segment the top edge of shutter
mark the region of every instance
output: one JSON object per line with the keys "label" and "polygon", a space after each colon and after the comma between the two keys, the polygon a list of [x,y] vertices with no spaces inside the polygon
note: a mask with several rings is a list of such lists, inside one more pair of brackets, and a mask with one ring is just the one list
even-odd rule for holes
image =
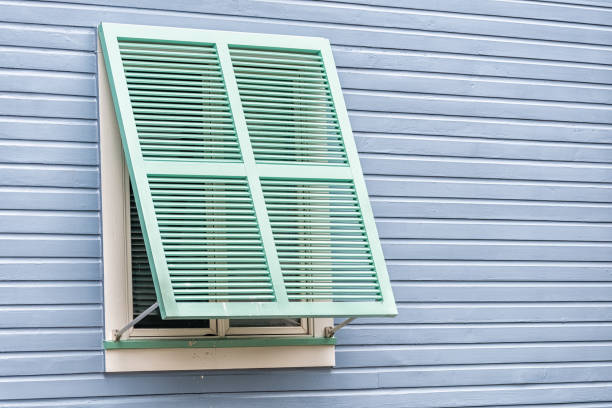
{"label": "top edge of shutter", "polygon": [[101,44],[144,241],[162,319],[395,316],[397,312],[329,42],[322,38],[103,23],[99,27]]}
{"label": "top edge of shutter", "polygon": [[196,43],[222,43],[273,48],[280,47],[291,49],[300,49],[308,51],[317,51],[330,44],[327,38],[246,32],[211,30],[189,28],[112,23],[102,22],[99,26],[100,37],[111,38],[130,38],[150,40],[158,40],[164,42],[170,42],[175,41]]}

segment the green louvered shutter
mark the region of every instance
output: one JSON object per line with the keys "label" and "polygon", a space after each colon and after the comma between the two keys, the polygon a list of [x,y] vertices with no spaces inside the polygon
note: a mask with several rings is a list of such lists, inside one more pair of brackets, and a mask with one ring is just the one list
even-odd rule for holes
{"label": "green louvered shutter", "polygon": [[297,37],[113,24],[100,24],[101,40],[150,268],[163,319],[359,316],[393,316],[397,312],[328,40],[319,38]]}

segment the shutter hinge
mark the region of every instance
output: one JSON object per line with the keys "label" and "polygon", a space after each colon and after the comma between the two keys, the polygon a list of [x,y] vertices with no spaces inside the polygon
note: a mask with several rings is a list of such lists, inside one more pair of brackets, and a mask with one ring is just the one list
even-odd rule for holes
{"label": "shutter hinge", "polygon": [[324,332],[324,337],[329,338],[333,337],[336,332],[342,328],[349,324],[356,319],[356,317],[352,317],[345,320],[339,324],[335,326],[331,326],[325,327]]}

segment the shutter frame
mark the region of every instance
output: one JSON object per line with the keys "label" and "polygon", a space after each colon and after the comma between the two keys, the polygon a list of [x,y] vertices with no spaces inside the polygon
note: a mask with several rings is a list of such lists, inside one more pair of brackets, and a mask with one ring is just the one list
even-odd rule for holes
{"label": "shutter frame", "polygon": [[[361,168],[329,42],[322,38],[286,36],[102,23],[100,29],[101,42],[124,149],[133,188],[162,318],[177,319],[216,318],[330,317],[343,316],[395,316],[397,311]],[[166,172],[170,168],[177,174],[242,177],[247,180],[265,253],[268,270],[274,290],[275,301],[261,302],[177,302],[167,266],[147,175]],[[140,146],[118,42],[118,38],[133,38],[160,41],[215,45],[242,157],[242,163],[171,163],[160,161],[145,161]],[[320,302],[289,302],[262,186],[262,179],[278,177],[280,173],[285,179],[302,180],[328,179],[351,182],[354,189],[382,301]],[[320,53],[347,158],[348,166],[275,164],[256,162],[252,148],[240,94],[235,76],[228,44],[258,48],[275,48],[294,51],[313,50]]]}

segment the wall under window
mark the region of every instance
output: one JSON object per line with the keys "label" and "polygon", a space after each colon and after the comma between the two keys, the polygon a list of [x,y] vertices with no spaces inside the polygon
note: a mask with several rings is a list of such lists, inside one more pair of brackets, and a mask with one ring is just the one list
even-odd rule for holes
{"label": "wall under window", "polygon": [[[409,407],[612,406],[612,353],[612,110],[612,6],[604,1],[527,1],[481,0],[453,2],[365,0],[337,1],[146,2],[88,1],[9,3],[2,5],[0,29],[0,325],[0,407],[24,406],[185,407],[207,404],[217,407],[343,407]],[[100,219],[96,81],[96,27],[100,21],[329,37],[332,44],[400,312],[396,319],[359,319],[339,332],[335,369],[312,369],[104,375]]]}

